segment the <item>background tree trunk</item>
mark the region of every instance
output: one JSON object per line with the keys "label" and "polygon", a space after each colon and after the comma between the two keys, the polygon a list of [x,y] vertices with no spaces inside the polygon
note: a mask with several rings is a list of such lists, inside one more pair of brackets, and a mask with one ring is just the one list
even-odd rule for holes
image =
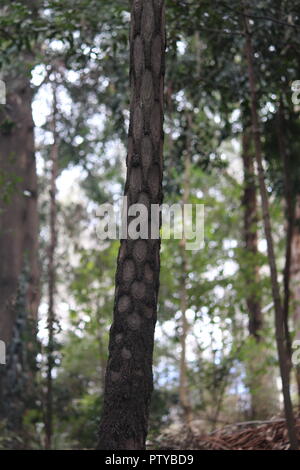
{"label": "background tree trunk", "polygon": [[247,371],[249,388],[251,397],[251,419],[266,419],[272,416],[278,409],[278,402],[274,375],[271,370],[267,369],[266,361],[268,352],[264,344],[263,333],[264,322],[261,307],[260,294],[258,293],[260,280],[259,267],[257,264],[258,248],[258,240],[257,225],[258,221],[257,206],[257,199],[256,176],[254,166],[254,161],[251,134],[249,130],[244,129],[242,140],[242,155],[244,174],[244,190],[242,202],[244,213],[244,241],[246,250],[245,279],[247,286],[249,286],[248,293],[246,300],[249,316],[249,334],[255,340],[256,346],[251,348],[250,356],[247,359]]}
{"label": "background tree trunk", "polygon": [[261,144],[261,135],[259,125],[259,120],[257,108],[257,104],[256,84],[254,71],[253,56],[254,58],[249,21],[245,11],[244,19],[246,43],[246,57],[248,68],[248,75],[249,79],[252,122],[255,153],[258,170],[258,176],[262,206],[264,226],[266,239],[271,278],[272,290],[275,313],[275,324],[276,338],[282,384],[282,388],[287,426],[291,449],[298,449],[298,442],[295,427],[295,420],[290,393],[289,366],[289,360],[285,342],[285,332],[283,310],[281,302],[273,240],[269,207],[269,201],[265,181]]}
{"label": "background tree trunk", "polygon": [[[256,180],[254,168],[254,163],[251,148],[251,135],[245,130],[243,134],[242,148],[242,154],[244,173],[244,192],[243,196],[244,220],[244,236],[245,246],[247,253],[251,254],[251,259],[252,261],[257,259],[258,251],[258,243],[257,224],[258,220],[257,213]],[[258,342],[261,338],[261,332],[263,324],[263,321],[259,296],[252,292],[251,293],[246,300],[249,313],[249,332]],[[256,263],[252,263],[252,265],[248,267],[249,271],[248,280],[253,282],[256,286],[259,284],[259,268]]]}
{"label": "background tree trunk", "polygon": [[52,444],[53,422],[53,393],[52,374],[54,363],[54,334],[55,312],[56,271],[55,254],[57,242],[57,232],[56,221],[57,217],[56,188],[56,183],[58,172],[58,149],[59,147],[57,131],[57,95],[56,84],[54,81],[53,86],[53,113],[51,129],[53,137],[53,143],[51,149],[51,170],[50,189],[49,193],[50,197],[50,238],[48,260],[48,317],[47,321],[48,325],[47,369],[47,385],[45,431],[46,433],[45,440],[45,449],[51,449]]}
{"label": "background tree trunk", "polygon": [[278,147],[280,156],[283,166],[284,192],[284,200],[286,215],[286,240],[285,255],[284,278],[284,291],[283,312],[284,318],[285,338],[287,351],[290,363],[288,367],[291,367],[291,357],[292,351],[291,344],[291,340],[289,328],[289,317],[290,295],[290,280],[292,256],[292,242],[294,229],[295,209],[295,196],[293,193],[293,184],[291,174],[290,156],[286,146],[284,130],[285,125],[283,102],[282,97],[280,97],[279,108],[277,115],[277,130]]}
{"label": "background tree trunk", "polygon": [[35,361],[34,357],[30,359],[28,355],[34,355],[35,332],[39,300],[38,281],[37,235],[38,231],[37,192],[37,181],[34,148],[34,127],[31,109],[32,96],[29,79],[26,71],[22,69],[8,72],[5,78],[7,89],[7,104],[0,107],[0,178],[1,188],[0,211],[0,327],[0,339],[5,341],[7,346],[7,365],[1,368],[0,401],[1,417],[7,419],[7,425],[15,430],[20,428],[28,390],[33,372],[29,362]]}
{"label": "background tree trunk", "polygon": [[[179,241],[181,258],[181,275],[180,298],[180,306],[181,314],[180,325],[181,329],[180,334],[180,344],[181,348],[180,357],[180,374],[179,395],[180,403],[183,413],[185,425],[189,426],[192,420],[192,408],[189,393],[187,367],[187,359],[186,354],[187,338],[189,327],[187,316],[188,302],[187,284],[188,272],[188,261],[185,235],[183,234],[182,240]],[[187,113],[186,148],[183,155],[184,163],[183,193],[182,200],[182,213],[184,210],[184,206],[189,202],[190,189],[191,167],[191,147],[189,135],[191,131],[192,121],[190,113]]]}
{"label": "background tree trunk", "polygon": [[[295,339],[300,340],[300,196],[298,195],[296,200],[295,217],[294,231],[293,232],[291,253],[291,295],[293,302],[293,324],[295,332]],[[298,395],[298,404],[300,407],[300,367],[299,364],[296,368],[296,376]]]}
{"label": "background tree trunk", "polygon": [[[150,401],[153,386],[152,361],[159,281],[160,259],[160,239],[122,240],[117,264],[115,300],[113,323],[111,327],[103,411],[99,434],[99,449],[124,449],[136,450],[145,448]],[[133,0],[132,5],[130,47],[131,102],[125,194],[128,198],[128,206],[138,202],[149,208],[150,204],[160,204],[162,199],[163,107],[163,92],[165,33],[164,0]]]}

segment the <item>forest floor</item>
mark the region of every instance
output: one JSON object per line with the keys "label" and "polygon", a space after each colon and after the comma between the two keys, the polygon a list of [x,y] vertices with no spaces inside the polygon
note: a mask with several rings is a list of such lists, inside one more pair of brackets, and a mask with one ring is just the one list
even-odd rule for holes
{"label": "forest floor", "polygon": [[[167,430],[154,442],[152,442],[150,448],[165,450],[289,450],[289,444],[287,431],[284,419],[276,417],[268,421],[253,421],[231,424],[207,434],[202,431],[197,432],[196,426],[193,427],[193,431],[185,426],[180,426],[176,432]],[[297,430],[299,442],[300,442],[300,413],[297,418]]]}

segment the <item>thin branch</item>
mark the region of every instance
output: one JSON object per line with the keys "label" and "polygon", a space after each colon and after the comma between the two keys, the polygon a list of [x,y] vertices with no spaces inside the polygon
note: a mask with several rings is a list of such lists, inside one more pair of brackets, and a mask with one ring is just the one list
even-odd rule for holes
{"label": "thin branch", "polygon": [[245,15],[245,16],[251,19],[263,20],[267,21],[271,21],[275,23],[289,27],[295,28],[296,29],[300,29],[300,25],[296,25],[291,23],[283,22],[285,21],[278,20],[274,18],[266,16],[259,16],[248,14]]}

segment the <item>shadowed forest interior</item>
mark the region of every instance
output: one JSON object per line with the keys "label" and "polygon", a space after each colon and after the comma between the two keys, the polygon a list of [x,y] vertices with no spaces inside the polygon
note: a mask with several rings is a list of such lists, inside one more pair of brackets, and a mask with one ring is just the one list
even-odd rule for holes
{"label": "shadowed forest interior", "polygon": [[[97,449],[108,450],[177,449],[298,449],[300,436],[300,2],[296,0],[264,0],[255,2],[231,0],[113,0],[19,0],[14,2],[0,1],[0,444],[0,449]],[[112,217],[120,218],[124,194],[130,207],[141,203],[147,212],[147,218],[135,223],[138,239],[129,231],[121,240],[102,213],[110,203]],[[178,209],[171,222],[168,238],[168,220],[161,216],[156,237],[142,235],[154,219],[150,206],[163,204]],[[194,206],[191,222],[198,244],[194,249],[178,218],[188,203]],[[129,213],[124,216],[128,224],[139,214]]]}

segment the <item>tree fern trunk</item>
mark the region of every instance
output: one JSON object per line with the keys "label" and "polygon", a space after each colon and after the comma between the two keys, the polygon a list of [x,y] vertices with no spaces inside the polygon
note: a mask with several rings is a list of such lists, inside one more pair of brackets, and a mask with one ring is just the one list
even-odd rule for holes
{"label": "tree fern trunk", "polygon": [[[160,259],[160,239],[143,239],[133,240],[129,238],[122,240],[117,263],[115,299],[112,328],[110,332],[109,355],[107,369],[103,411],[99,434],[99,449],[127,449],[136,450],[145,448],[150,400],[153,386],[152,361],[159,281]],[[132,4],[130,46],[130,63],[131,99],[126,181],[125,190],[129,206],[138,202],[148,207],[152,204],[160,204],[162,199],[163,108],[163,91],[165,36],[164,0],[133,0]]]}

